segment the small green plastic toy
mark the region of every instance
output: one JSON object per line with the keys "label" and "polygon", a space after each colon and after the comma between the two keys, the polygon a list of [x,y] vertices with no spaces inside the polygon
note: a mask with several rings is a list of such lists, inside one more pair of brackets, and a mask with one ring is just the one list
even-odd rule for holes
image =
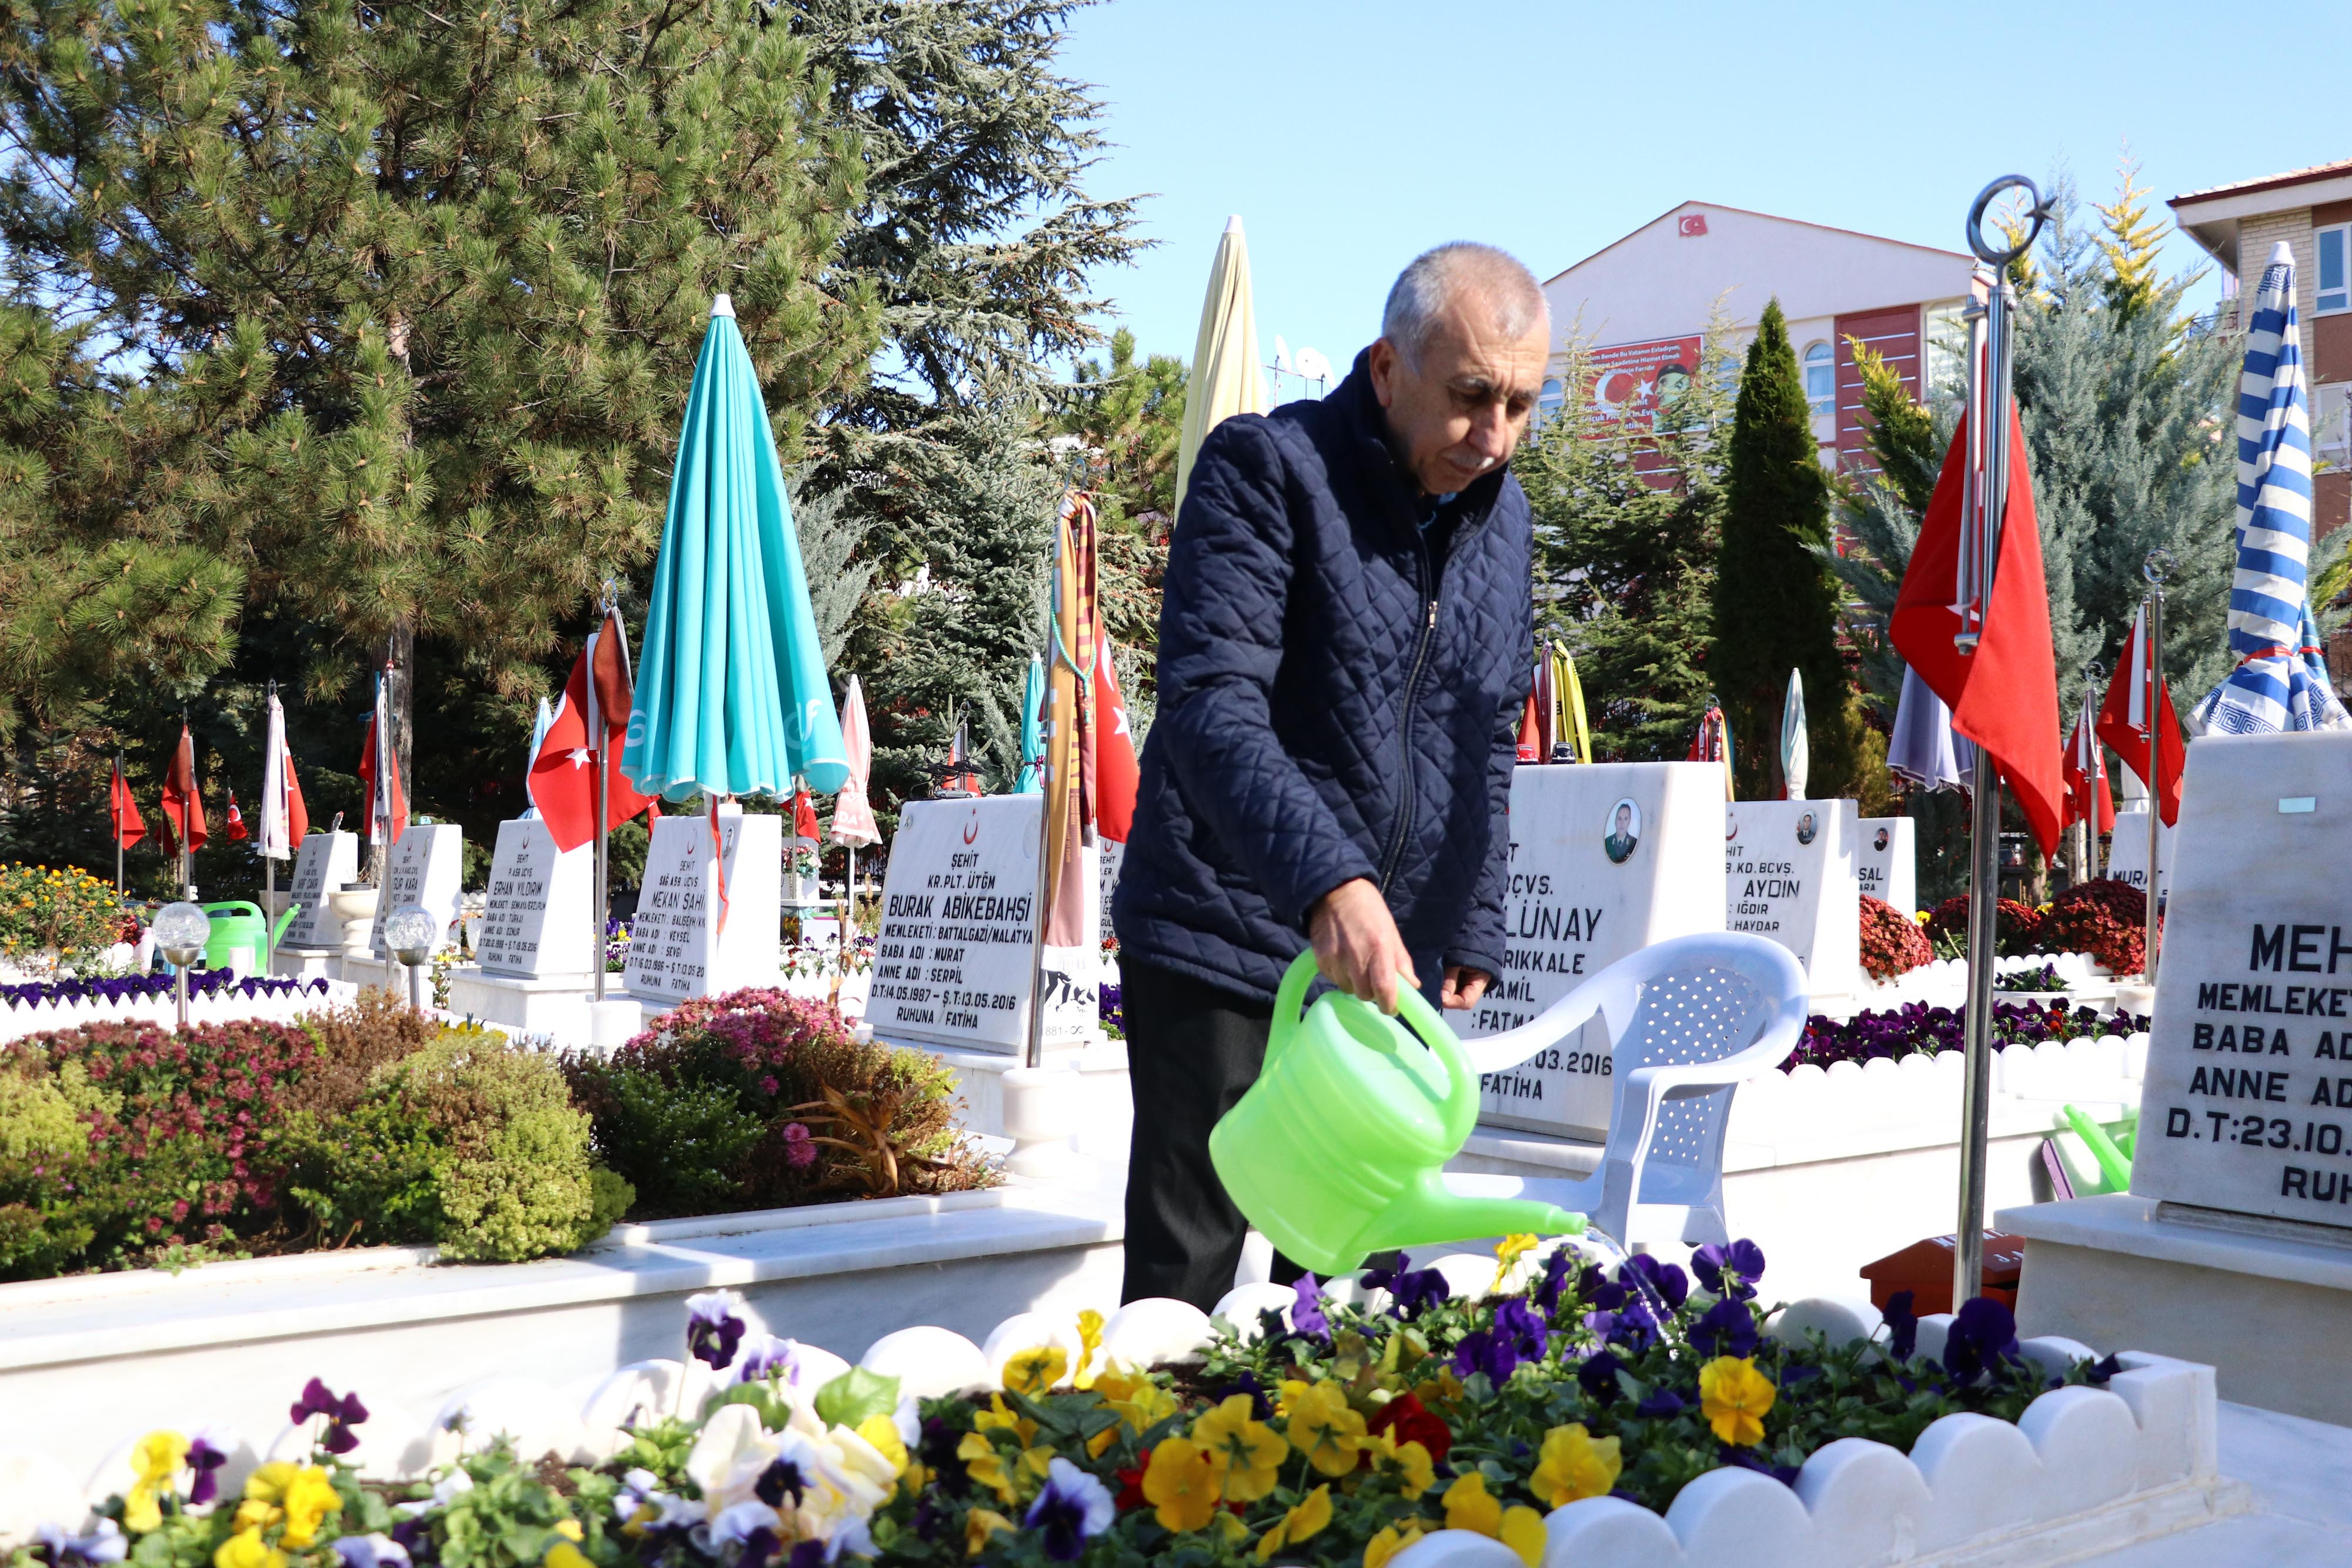
{"label": "small green plastic toy", "polygon": [[1524,1232],[1581,1234],[1585,1219],[1549,1204],[1522,1199],[1466,1197],[1447,1190],[1441,1173],[1472,1130],[1478,1108],[1479,1083],[1458,1039],[1419,993],[1400,987],[1400,1022],[1352,996],[1330,991],[1302,1014],[1305,993],[1318,971],[1311,951],[1292,963],[1278,989],[1265,1061],[1258,1079],[1212,1131],[1212,1161],[1235,1207],[1287,1257],[1324,1276],[1353,1272],[1373,1250]]}

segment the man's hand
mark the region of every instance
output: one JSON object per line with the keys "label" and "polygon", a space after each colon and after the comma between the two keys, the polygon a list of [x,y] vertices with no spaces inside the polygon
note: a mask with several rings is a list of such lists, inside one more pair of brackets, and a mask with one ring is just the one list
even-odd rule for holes
{"label": "man's hand", "polygon": [[1323,976],[1334,985],[1392,1015],[1396,1012],[1399,977],[1416,989],[1420,983],[1392,916],[1376,885],[1368,879],[1356,878],[1325,894],[1310,909],[1309,936]]}
{"label": "man's hand", "polygon": [[1492,977],[1483,970],[1461,966],[1451,966],[1446,968],[1440,999],[1444,1008],[1457,1010],[1467,1009],[1474,1007],[1492,982]]}

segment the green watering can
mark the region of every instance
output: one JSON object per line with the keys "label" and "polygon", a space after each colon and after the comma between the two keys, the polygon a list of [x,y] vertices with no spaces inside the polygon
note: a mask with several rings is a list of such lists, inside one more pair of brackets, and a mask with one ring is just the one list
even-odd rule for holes
{"label": "green watering can", "polygon": [[[213,969],[240,967],[251,975],[262,972],[265,956],[265,933],[272,948],[300,906],[290,902],[272,929],[258,904],[246,901],[226,901],[202,904],[212,923],[205,952],[205,966]],[[237,962],[240,950],[248,955],[241,965]]]}
{"label": "green watering can", "polygon": [[[2113,1136],[2105,1126],[2071,1103],[2063,1106],[2063,1116],[2091,1155],[2100,1173],[2098,1181],[2075,1180],[2074,1184],[2077,1197],[2129,1190],[2134,1167],[2138,1114],[2137,1107],[2128,1111]],[[2062,1144],[2061,1159],[2067,1155]],[[2076,1174],[2070,1168],[2070,1178]]]}
{"label": "green watering can", "polygon": [[1257,1080],[1215,1126],[1209,1138],[1212,1162],[1235,1207],[1285,1255],[1323,1276],[1350,1273],[1373,1251],[1520,1232],[1581,1234],[1585,1219],[1543,1202],[1458,1196],[1444,1186],[1442,1168],[1466,1141],[1479,1108],[1479,1083],[1458,1039],[1418,992],[1400,986],[1400,1012],[1412,1030],[1366,1002],[1334,990],[1302,1014],[1305,993],[1318,970],[1311,951],[1293,962],[1279,987],[1263,1068]]}

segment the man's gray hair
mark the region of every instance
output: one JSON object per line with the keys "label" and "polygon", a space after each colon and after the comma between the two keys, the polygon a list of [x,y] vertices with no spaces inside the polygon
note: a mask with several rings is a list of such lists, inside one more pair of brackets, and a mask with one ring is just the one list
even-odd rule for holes
{"label": "man's gray hair", "polygon": [[1417,257],[1399,275],[1388,297],[1382,316],[1382,335],[1410,362],[1417,364],[1436,319],[1455,300],[1468,294],[1491,312],[1491,326],[1506,338],[1518,339],[1548,317],[1548,303],[1535,277],[1523,264],[1500,248],[1475,242],[1455,242],[1434,247]]}

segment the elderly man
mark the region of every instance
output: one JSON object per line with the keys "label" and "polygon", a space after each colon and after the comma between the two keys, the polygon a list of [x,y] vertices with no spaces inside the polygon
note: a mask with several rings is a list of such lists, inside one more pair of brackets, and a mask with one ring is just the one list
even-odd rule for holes
{"label": "elderly man", "polygon": [[1392,1012],[1400,984],[1458,1009],[1471,1008],[1501,968],[1508,789],[1530,668],[1530,520],[1525,495],[1506,470],[1546,371],[1550,330],[1543,295],[1523,266],[1494,247],[1457,243],[1419,256],[1394,283],[1376,340],[1329,397],[1223,422],[1207,436],[1192,469],[1169,557],[1160,645],[1158,712],[1143,754],[1138,807],[1114,905],[1136,1116],[1127,1202],[1125,1297],[1171,1296],[1208,1308],[1230,1288],[1246,1228],[1211,1167],[1207,1134],[1260,1071],[1279,977],[1310,942],[1329,981]]}

